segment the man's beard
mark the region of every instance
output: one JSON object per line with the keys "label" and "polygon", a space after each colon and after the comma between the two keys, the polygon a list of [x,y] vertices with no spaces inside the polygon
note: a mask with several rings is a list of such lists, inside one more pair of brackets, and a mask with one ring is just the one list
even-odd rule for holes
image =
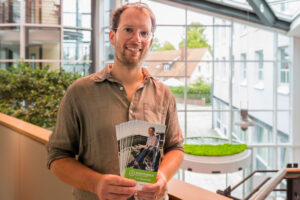
{"label": "man's beard", "polygon": [[[147,53],[147,51],[145,52],[143,51],[144,49],[141,50],[138,58],[137,59],[133,59],[129,58],[128,57],[126,54],[126,50],[125,46],[123,47],[118,46],[120,45],[116,45],[115,55],[117,60],[121,63],[128,67],[133,68],[141,64],[143,60]],[[119,53],[116,52],[118,51]]]}

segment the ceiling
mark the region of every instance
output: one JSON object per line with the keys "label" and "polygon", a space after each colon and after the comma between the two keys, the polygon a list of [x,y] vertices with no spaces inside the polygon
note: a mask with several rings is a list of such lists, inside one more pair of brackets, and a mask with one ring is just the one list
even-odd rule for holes
{"label": "ceiling", "polygon": [[166,0],[172,2],[190,7],[192,7],[207,11],[218,15],[230,17],[231,18],[248,22],[277,29],[287,33],[288,35],[293,36],[300,37],[300,0]]}

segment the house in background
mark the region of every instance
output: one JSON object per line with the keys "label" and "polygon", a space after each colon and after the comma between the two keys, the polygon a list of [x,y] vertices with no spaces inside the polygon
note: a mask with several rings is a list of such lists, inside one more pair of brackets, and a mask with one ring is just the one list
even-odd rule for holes
{"label": "house in background", "polygon": [[[169,86],[184,86],[185,66],[184,58],[185,52],[181,50],[175,50],[153,51],[149,52],[146,57],[143,67],[148,69],[151,75],[164,83]],[[208,48],[196,48],[192,49],[187,49],[187,60],[192,61],[186,63],[187,67],[187,77],[188,79],[187,84],[192,84],[202,79],[205,83],[210,84],[212,80],[212,68],[211,61],[212,57],[210,52]]]}

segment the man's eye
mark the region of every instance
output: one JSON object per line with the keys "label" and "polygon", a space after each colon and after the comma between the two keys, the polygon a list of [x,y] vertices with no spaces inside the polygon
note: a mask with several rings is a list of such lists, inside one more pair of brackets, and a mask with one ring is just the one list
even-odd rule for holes
{"label": "man's eye", "polygon": [[145,31],[141,31],[140,35],[141,33],[141,36],[146,37],[150,34],[149,33]]}
{"label": "man's eye", "polygon": [[132,33],[133,31],[133,29],[131,28],[124,28],[124,31],[127,33]]}

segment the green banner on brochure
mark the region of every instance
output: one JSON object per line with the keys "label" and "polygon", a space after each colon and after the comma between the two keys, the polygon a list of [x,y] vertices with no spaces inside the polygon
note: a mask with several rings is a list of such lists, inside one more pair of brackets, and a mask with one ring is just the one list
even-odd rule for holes
{"label": "green banner on brochure", "polygon": [[130,168],[126,168],[125,171],[125,177],[131,179],[133,179],[139,182],[151,183],[155,183],[156,181],[157,172],[154,172],[145,170]]}

